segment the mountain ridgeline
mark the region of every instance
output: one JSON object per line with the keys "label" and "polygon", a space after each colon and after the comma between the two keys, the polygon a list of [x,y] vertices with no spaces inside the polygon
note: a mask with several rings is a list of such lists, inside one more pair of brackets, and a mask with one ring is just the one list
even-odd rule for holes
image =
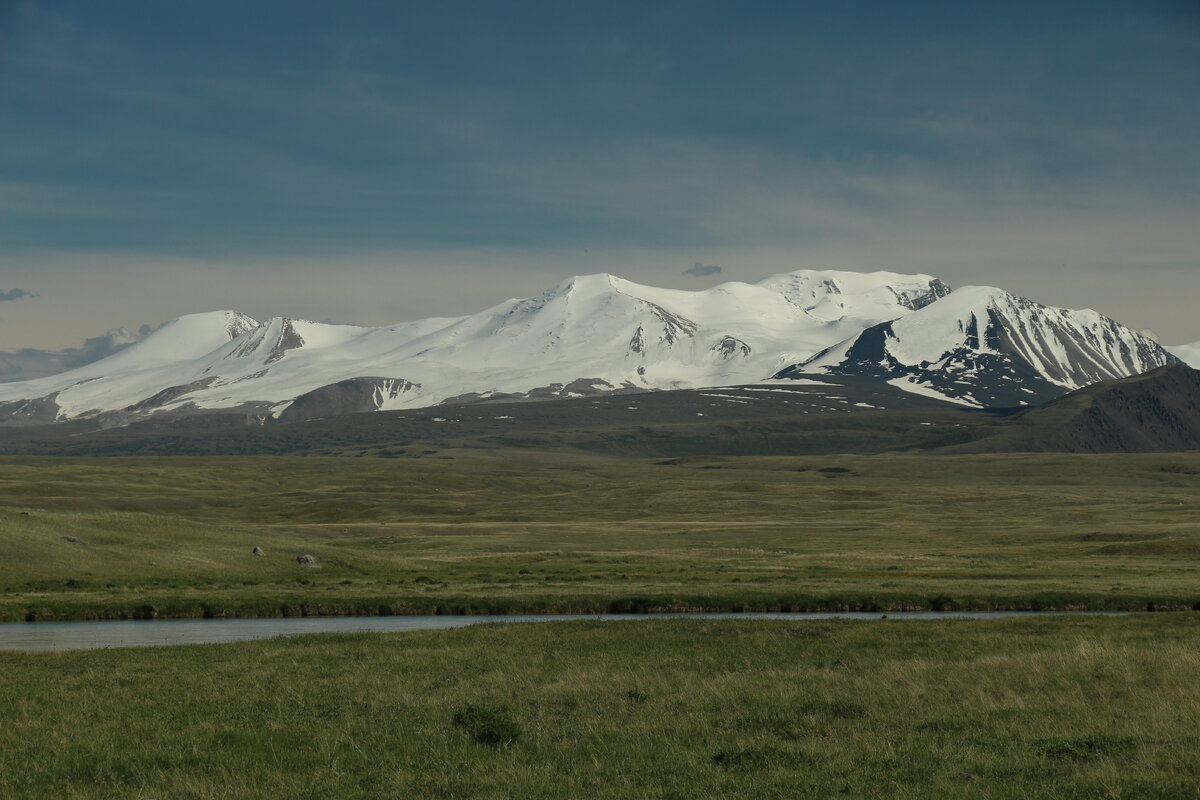
{"label": "mountain ridgeline", "polygon": [[323,324],[279,317],[262,323],[233,310],[180,317],[107,358],[50,377],[0,384],[0,423],[16,426],[89,419],[96,427],[120,426],[146,419],[170,420],[196,415],[231,414],[250,422],[298,421],[371,411],[424,408],[447,404],[567,398],[770,383],[786,386],[844,377],[872,381],[928,398],[979,409],[1036,405],[1098,381],[1124,378],[1177,362],[1176,358],[1150,338],[1097,313],[1051,308],[988,286],[952,289],[933,276],[804,270],[767,277],[753,284],[729,282],[699,292],[654,288],[605,274],[570,278],[531,298],[509,300],[471,316],[419,320],[378,328]]}

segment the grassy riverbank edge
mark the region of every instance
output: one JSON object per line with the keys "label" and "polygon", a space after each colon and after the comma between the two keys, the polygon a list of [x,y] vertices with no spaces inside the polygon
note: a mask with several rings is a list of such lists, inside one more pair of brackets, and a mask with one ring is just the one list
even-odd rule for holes
{"label": "grassy riverbank edge", "polygon": [[152,596],[122,601],[69,601],[57,599],[0,601],[0,622],[37,622],[174,619],[375,616],[654,613],[712,613],[982,611],[1059,612],[1172,612],[1200,610],[1199,597],[1042,593],[1034,596],[1012,597],[979,595],[922,597],[918,595],[880,594],[858,597],[793,594],[729,595],[548,596],[525,598],[503,598],[387,596],[332,598],[295,595],[249,600],[226,601]]}

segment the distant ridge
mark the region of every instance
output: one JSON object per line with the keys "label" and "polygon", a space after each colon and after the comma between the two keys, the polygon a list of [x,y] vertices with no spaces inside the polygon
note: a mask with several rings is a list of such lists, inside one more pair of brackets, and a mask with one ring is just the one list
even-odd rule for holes
{"label": "distant ridge", "polygon": [[1171,452],[1200,449],[1200,372],[1182,364],[1174,364],[1132,377],[1092,385],[1022,413],[1011,421],[1013,426],[964,448],[973,451],[1027,451],[1093,453],[1134,453]]}
{"label": "distant ridge", "polygon": [[436,458],[461,449],[599,451],[616,456],[676,458],[686,456],[803,455],[918,451],[950,453],[1023,452],[1128,453],[1200,450],[1200,372],[1181,365],[1089,387],[1035,408],[990,411],[949,404],[864,377],[831,375],[824,381],[553,399],[538,403],[514,397],[484,405],[467,403],[366,414],[353,413],[376,404],[378,396],[404,392],[408,387],[377,378],[355,379],[302,396],[278,418],[249,425],[227,412],[179,416],[156,414],[124,427],[97,427],[88,419],[38,425],[38,408],[31,407],[26,426],[0,426],[0,454],[81,456],[295,454]]}

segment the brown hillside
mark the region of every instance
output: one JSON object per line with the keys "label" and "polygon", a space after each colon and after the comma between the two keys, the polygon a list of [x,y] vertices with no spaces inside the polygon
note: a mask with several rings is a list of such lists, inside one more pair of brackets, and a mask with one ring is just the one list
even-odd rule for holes
{"label": "brown hillside", "polygon": [[974,451],[1042,451],[1096,453],[1133,452],[1165,452],[1200,449],[1200,372],[1181,364],[1175,364],[1125,379],[1095,384],[1020,414],[1002,432],[962,448]]}

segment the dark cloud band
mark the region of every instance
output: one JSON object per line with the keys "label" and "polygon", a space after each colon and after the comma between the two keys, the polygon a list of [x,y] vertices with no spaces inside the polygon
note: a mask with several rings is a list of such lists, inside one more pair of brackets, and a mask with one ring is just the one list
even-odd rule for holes
{"label": "dark cloud band", "polygon": [[683,274],[698,277],[704,277],[722,273],[722,266],[704,264],[700,262],[696,262],[692,267],[683,271]]}
{"label": "dark cloud band", "polygon": [[10,301],[25,298],[35,298],[40,295],[24,289],[15,288],[8,290],[0,290],[0,301]]}

